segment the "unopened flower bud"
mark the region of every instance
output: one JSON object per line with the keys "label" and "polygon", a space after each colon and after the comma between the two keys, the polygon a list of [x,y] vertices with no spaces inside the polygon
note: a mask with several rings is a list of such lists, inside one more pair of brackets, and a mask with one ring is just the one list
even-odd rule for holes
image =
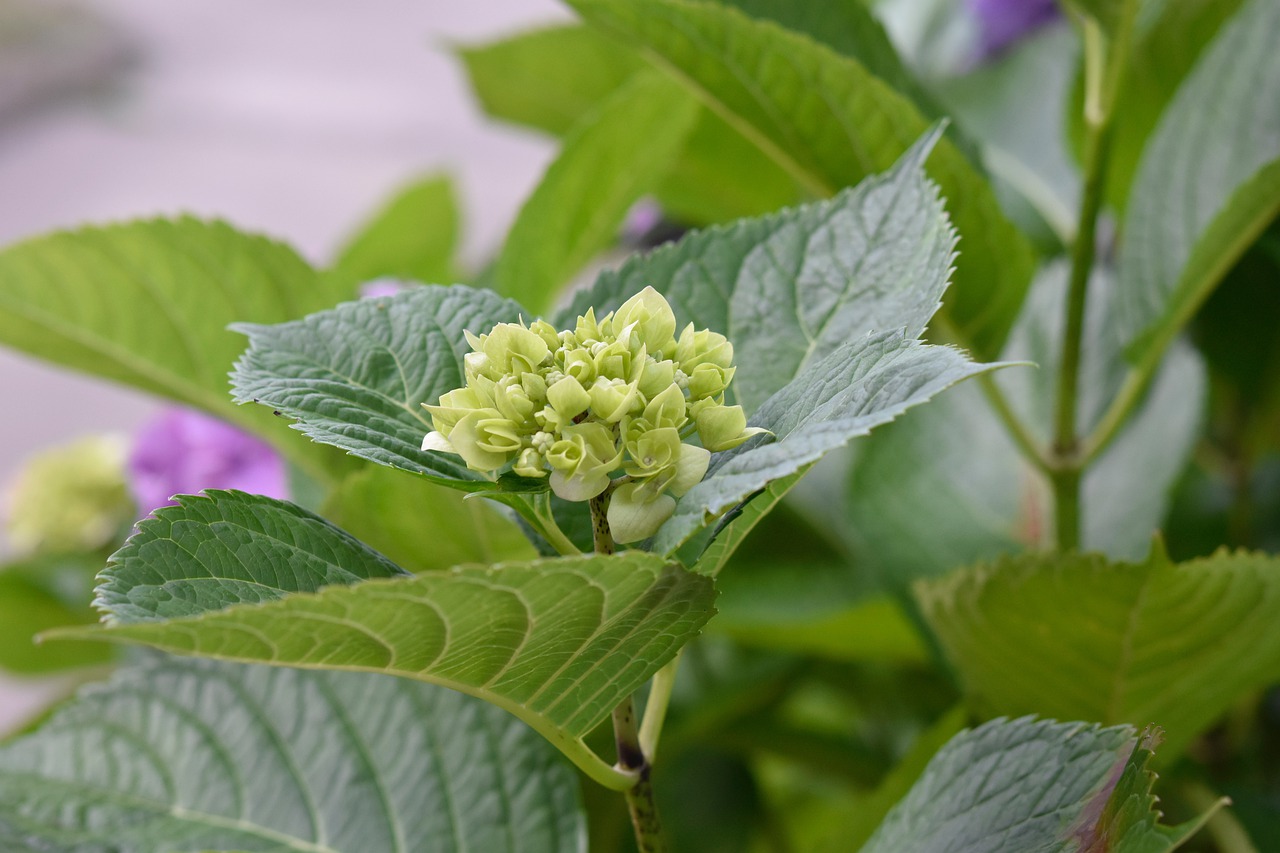
{"label": "unopened flower bud", "polygon": [[745,414],[741,406],[729,406],[717,405],[704,408],[696,415],[697,430],[704,448],[712,452],[728,450],[741,444],[754,435],[768,431],[760,428],[747,429]]}
{"label": "unopened flower bud", "polygon": [[547,398],[550,405],[567,421],[571,421],[579,415],[586,411],[592,402],[592,396],[576,379],[570,376],[565,376],[547,389]]}
{"label": "unopened flower bud", "polygon": [[615,333],[629,326],[635,339],[631,346],[645,345],[651,353],[659,353],[673,341],[676,327],[675,316],[668,302],[650,285],[626,301],[613,315]]}
{"label": "unopened flower bud", "polygon": [[545,459],[552,468],[550,484],[553,491],[561,498],[571,501],[583,501],[597,496],[609,486],[610,474],[617,466],[622,454],[615,447],[613,437],[609,429],[597,422],[586,422],[579,424],[570,424],[562,429],[563,438],[553,444]]}

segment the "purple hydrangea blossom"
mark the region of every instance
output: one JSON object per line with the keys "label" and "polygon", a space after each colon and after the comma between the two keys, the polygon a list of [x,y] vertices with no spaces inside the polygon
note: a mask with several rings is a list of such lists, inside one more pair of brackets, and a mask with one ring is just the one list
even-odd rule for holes
{"label": "purple hydrangea blossom", "polygon": [[359,295],[363,298],[378,298],[395,296],[405,291],[410,285],[395,279],[385,278],[380,278],[368,282],[360,286]]}
{"label": "purple hydrangea blossom", "polygon": [[174,408],[166,410],[142,427],[134,436],[127,467],[131,490],[141,513],[173,503],[169,498],[176,494],[194,494],[204,489],[236,489],[277,498],[287,498],[287,472],[283,460],[265,443],[224,422],[194,411]]}
{"label": "purple hydrangea blossom", "polygon": [[980,33],[980,49],[982,58],[989,58],[1032,31],[1060,16],[1060,10],[1055,0],[966,0],[968,8],[978,21]]}

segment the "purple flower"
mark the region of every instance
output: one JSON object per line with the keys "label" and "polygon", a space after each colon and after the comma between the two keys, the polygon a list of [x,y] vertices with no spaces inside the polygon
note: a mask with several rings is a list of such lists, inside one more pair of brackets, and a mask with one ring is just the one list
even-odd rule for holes
{"label": "purple flower", "polygon": [[268,445],[224,422],[194,411],[172,408],[164,411],[135,434],[128,461],[130,487],[141,513],[172,503],[169,499],[174,494],[194,494],[204,489],[236,489],[277,498],[287,498],[287,472],[283,461]]}
{"label": "purple flower", "polygon": [[359,295],[363,298],[377,298],[394,296],[405,291],[410,285],[395,279],[379,278],[368,282],[360,286]]}
{"label": "purple flower", "polygon": [[1055,0],[967,0],[967,6],[978,22],[980,31],[981,58],[989,58],[1032,31],[1060,16],[1060,11]]}

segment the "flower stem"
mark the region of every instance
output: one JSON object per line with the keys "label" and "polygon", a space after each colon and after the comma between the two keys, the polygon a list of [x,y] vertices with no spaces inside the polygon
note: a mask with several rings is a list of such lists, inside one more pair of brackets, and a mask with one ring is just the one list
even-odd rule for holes
{"label": "flower stem", "polygon": [[[628,695],[614,710],[612,715],[618,759],[617,770],[637,776],[637,782],[624,792],[639,853],[664,853],[668,849],[663,835],[650,778],[651,765],[637,726],[633,698]],[[614,544],[607,518],[607,512],[611,489],[589,501],[592,522],[594,551],[601,554],[614,554]],[[661,699],[655,707],[651,693],[651,703],[646,712],[646,729],[651,729],[649,722],[649,709],[658,713],[653,726],[661,727],[660,717],[665,713],[665,699]],[[655,678],[654,690],[669,697],[670,685],[663,686],[663,679]],[[674,660],[668,667],[673,668],[670,677],[674,678]]]}
{"label": "flower stem", "polygon": [[683,649],[655,674],[646,703],[639,733],[639,742],[644,755],[651,761],[655,756],[676,675],[682,655]]}

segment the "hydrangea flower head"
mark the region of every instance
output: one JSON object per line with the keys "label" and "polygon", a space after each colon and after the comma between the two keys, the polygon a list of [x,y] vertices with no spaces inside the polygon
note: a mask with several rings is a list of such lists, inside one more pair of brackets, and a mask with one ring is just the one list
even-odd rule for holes
{"label": "hydrangea flower head", "polygon": [[677,334],[676,316],[663,296],[648,286],[610,314],[598,319],[592,309],[577,319],[573,329],[559,331],[546,322],[499,324],[484,335],[466,334],[472,351],[464,358],[465,386],[442,395],[436,405],[426,405],[434,429],[425,436],[422,449],[458,454],[474,471],[493,474],[509,471],[530,479],[547,478],[550,490],[567,501],[588,501],[610,491],[607,517],[614,540],[623,544],[647,538],[673,513],[677,499],[705,476],[712,452],[732,449],[764,429],[748,428],[742,407],[725,405],[725,392],[734,373],[732,344],[722,335],[688,325]]}

